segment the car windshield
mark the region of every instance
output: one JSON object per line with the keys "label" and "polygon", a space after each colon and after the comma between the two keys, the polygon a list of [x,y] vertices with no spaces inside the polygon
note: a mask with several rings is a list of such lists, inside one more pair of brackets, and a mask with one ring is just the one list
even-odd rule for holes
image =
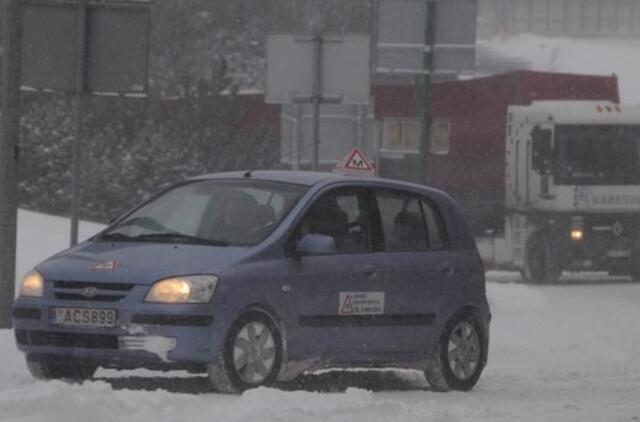
{"label": "car windshield", "polygon": [[257,244],[272,232],[306,190],[304,186],[290,184],[249,180],[208,180],[184,184],[168,191],[144,205],[102,234],[98,239],[105,240],[194,243],[221,246],[244,246]]}
{"label": "car windshield", "polygon": [[632,125],[561,125],[556,128],[556,153],[558,157],[556,170],[557,182],[575,184],[635,184],[640,182],[640,126]]}

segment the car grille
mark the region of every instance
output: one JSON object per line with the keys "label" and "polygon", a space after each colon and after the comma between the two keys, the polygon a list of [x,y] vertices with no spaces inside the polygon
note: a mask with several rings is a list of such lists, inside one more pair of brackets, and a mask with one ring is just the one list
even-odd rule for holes
{"label": "car grille", "polygon": [[83,301],[106,302],[118,302],[124,299],[134,286],[133,284],[121,283],[102,283],[88,282],[66,281],[53,281],[55,299],[69,301]]}
{"label": "car grille", "polygon": [[41,346],[62,347],[92,349],[119,349],[118,337],[114,335],[91,334],[85,333],[81,334],[43,331],[25,330],[16,330],[15,335],[17,343],[21,345],[32,346]]}

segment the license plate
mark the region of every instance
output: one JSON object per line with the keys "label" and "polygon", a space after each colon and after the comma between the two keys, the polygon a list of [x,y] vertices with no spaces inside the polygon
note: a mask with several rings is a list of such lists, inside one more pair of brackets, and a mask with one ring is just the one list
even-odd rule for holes
{"label": "license plate", "polygon": [[85,327],[91,327],[106,328],[115,327],[117,323],[117,310],[101,309],[75,308],[52,308],[52,323],[55,325]]}

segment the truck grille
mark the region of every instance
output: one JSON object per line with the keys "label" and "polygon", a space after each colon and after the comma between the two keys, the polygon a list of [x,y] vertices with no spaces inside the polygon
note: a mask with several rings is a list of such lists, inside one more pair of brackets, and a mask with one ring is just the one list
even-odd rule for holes
{"label": "truck grille", "polygon": [[133,289],[134,285],[125,283],[100,283],[88,282],[66,281],[53,281],[54,291],[54,297],[59,300],[72,301],[116,302],[118,302],[125,298],[129,292]]}
{"label": "truck grille", "polygon": [[613,239],[638,239],[640,232],[640,220],[637,216],[624,214],[618,215],[594,215],[585,217],[585,225],[593,234],[604,238]]}

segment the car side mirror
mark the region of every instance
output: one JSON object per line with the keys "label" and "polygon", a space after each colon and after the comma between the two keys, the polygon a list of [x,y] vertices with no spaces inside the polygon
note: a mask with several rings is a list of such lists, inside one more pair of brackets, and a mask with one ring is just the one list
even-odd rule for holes
{"label": "car side mirror", "polygon": [[547,166],[546,162],[551,159],[552,150],[552,146],[551,142],[552,138],[552,131],[549,129],[542,129],[538,126],[535,126],[531,132],[532,144],[532,161],[531,166],[533,170],[536,170],[542,173],[547,170]]}
{"label": "car side mirror", "polygon": [[316,255],[322,255],[333,254],[337,252],[335,241],[332,236],[310,233],[303,236],[297,243],[293,251],[295,256]]}

